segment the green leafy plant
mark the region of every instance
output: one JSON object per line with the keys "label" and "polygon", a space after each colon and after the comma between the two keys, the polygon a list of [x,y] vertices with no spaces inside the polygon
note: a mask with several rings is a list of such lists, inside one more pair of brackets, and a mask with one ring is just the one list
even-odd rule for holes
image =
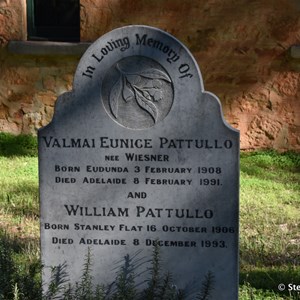
{"label": "green leafy plant", "polygon": [[16,258],[16,254],[22,250],[22,245],[17,240],[12,238],[4,231],[0,229],[0,300],[16,299],[29,300],[41,299],[41,291],[40,276],[41,266],[39,261],[32,260],[29,266],[25,266],[23,263],[19,265]]}
{"label": "green leafy plant", "polygon": [[210,296],[213,289],[214,283],[214,275],[210,272],[206,275],[205,279],[202,284],[202,288],[200,294],[197,295],[197,299],[201,300],[205,300],[209,299]]}
{"label": "green leafy plant", "polygon": [[[136,264],[135,255],[131,258],[128,254],[124,258],[123,264],[117,273],[115,281],[109,285],[99,284],[95,286],[93,283],[92,270],[92,255],[89,248],[86,257],[80,282],[76,283],[72,286],[68,281],[67,266],[64,264],[58,267],[52,268],[50,282],[47,291],[44,293],[43,300],[52,300],[56,299],[65,300],[143,300],[182,300],[186,299],[184,291],[176,288],[172,281],[172,276],[170,272],[166,272],[165,276],[161,276],[161,268],[160,251],[159,246],[154,246],[151,263],[149,270],[150,277],[147,286],[144,290],[140,291],[136,290],[135,276]],[[202,300],[209,300],[213,289],[214,282],[214,278],[213,274],[209,272],[203,281],[200,291],[196,298]]]}

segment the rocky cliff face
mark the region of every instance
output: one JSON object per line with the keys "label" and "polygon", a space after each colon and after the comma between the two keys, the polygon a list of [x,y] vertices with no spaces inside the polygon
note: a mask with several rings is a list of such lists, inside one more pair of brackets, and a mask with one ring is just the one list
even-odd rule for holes
{"label": "rocky cliff face", "polygon": [[[290,55],[291,45],[300,44],[300,2],[296,0],[268,0],[264,1],[234,0],[162,0],[158,1],[134,0],[81,0],[81,41],[93,41],[106,32],[114,28],[131,24],[143,24],[157,27],[169,32],[186,44],[196,58],[203,76],[205,88],[218,96],[222,103],[226,121],[241,131],[241,149],[274,148],[280,150],[294,149],[300,151],[300,59],[294,58]],[[55,100],[58,95],[72,88],[72,80],[79,57],[64,56],[36,56],[11,54],[7,49],[8,40],[26,40],[25,0],[7,0],[0,3],[0,130],[15,133],[34,133],[36,129],[47,124],[51,120]]]}

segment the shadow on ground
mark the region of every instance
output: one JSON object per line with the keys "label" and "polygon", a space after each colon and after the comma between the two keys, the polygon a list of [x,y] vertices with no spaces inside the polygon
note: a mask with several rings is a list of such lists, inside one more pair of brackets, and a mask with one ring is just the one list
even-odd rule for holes
{"label": "shadow on ground", "polygon": [[36,137],[29,135],[14,135],[6,133],[0,133],[0,156],[10,157],[15,156],[37,156],[38,151],[37,142],[37,137]]}
{"label": "shadow on ground", "polygon": [[41,265],[39,259],[33,256],[29,257],[25,250],[33,243],[35,248],[38,243],[38,238],[18,238],[9,236],[0,226],[0,299],[18,299],[15,295],[23,295],[20,299],[29,300],[36,300],[41,299],[41,282],[40,278],[41,270]]}
{"label": "shadow on ground", "polygon": [[[296,291],[289,291],[289,284],[294,284],[299,285],[300,279],[300,273],[298,269],[292,266],[288,267],[280,268],[263,268],[259,270],[240,271],[240,285],[249,285],[253,288],[267,291],[271,291],[275,293],[279,296],[284,296],[289,297],[286,299],[300,299],[300,293]],[[284,291],[279,291],[278,286],[283,283],[285,287]]]}

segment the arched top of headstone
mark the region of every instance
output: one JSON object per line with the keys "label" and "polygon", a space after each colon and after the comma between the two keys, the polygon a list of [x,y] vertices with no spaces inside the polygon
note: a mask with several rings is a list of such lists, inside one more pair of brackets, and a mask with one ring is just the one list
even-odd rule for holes
{"label": "arched top of headstone", "polygon": [[[148,58],[154,60],[167,70],[173,71],[176,75],[177,71],[182,78],[193,78],[198,81],[203,92],[203,83],[201,74],[196,61],[185,45],[168,33],[160,29],[143,25],[131,25],[112,30],[99,38],[91,45],[82,57],[77,68],[74,81],[74,88],[81,87],[86,83],[82,79],[83,72],[86,77],[102,79],[101,74],[108,68],[117,63],[124,58],[137,56]],[[88,66],[91,66],[90,71],[86,73]],[[101,68],[97,68],[97,63],[101,64]],[[98,77],[100,72],[100,77]]]}
{"label": "arched top of headstone", "polygon": [[[146,129],[157,126],[169,116],[171,120],[183,119],[182,114],[187,115],[191,118],[200,118],[203,113],[208,114],[212,113],[215,121],[216,112],[225,127],[231,130],[236,130],[229,126],[223,118],[220,102],[213,94],[204,91],[202,76],[196,61],[188,49],[173,36],[159,29],[147,26],[135,25],[116,29],[102,36],[91,45],[82,57],[77,68],[74,79],[73,90],[70,94],[59,97],[56,106],[54,120],[61,116],[65,120],[66,111],[70,115],[70,110],[75,110],[82,115],[86,111],[85,118],[90,118],[99,109],[98,118],[107,124],[111,122],[128,129]],[[212,101],[207,108],[206,101]],[[209,111],[212,104],[215,108]]]}

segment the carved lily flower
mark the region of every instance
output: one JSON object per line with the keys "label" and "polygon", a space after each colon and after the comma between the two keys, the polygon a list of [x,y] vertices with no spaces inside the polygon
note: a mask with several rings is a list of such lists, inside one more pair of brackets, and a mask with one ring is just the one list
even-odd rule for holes
{"label": "carved lily flower", "polygon": [[156,90],[153,96],[155,102],[162,100],[162,91],[160,90],[157,91]]}

